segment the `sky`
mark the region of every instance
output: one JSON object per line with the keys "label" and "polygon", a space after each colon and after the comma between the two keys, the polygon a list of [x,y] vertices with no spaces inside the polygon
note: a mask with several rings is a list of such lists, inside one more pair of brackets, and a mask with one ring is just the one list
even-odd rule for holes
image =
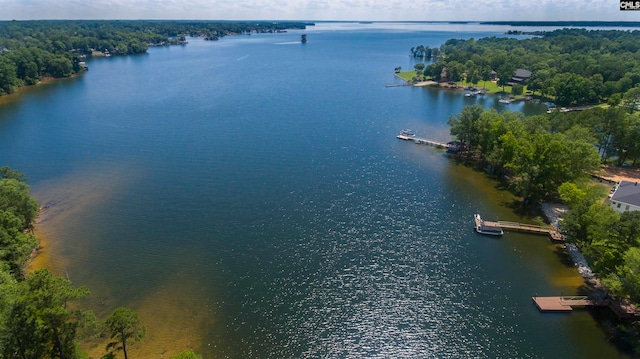
{"label": "sky", "polygon": [[0,0],[0,20],[65,19],[137,19],[222,20],[323,20],[392,21],[499,21],[520,20],[531,21],[586,20],[613,21],[640,21],[640,11],[620,11],[619,0],[460,0]]}

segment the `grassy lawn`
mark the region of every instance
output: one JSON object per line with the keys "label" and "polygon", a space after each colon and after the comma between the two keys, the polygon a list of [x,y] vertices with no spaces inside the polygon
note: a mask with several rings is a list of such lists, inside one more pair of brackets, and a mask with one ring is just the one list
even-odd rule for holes
{"label": "grassy lawn", "polygon": [[[500,92],[502,91],[502,87],[497,85],[495,82],[489,81],[482,81],[474,85],[470,83],[462,82],[459,83],[466,87],[469,86],[474,86],[478,88],[486,88],[489,93],[493,93]],[[511,91],[511,86],[505,86],[505,92],[510,93]]]}
{"label": "grassy lawn", "polygon": [[[497,83],[490,81],[481,81],[475,85],[465,82],[460,82],[457,84],[464,86],[464,87],[473,86],[477,88],[486,88],[488,93],[498,93],[502,92],[502,87],[497,85]],[[507,94],[511,94],[512,88],[511,86],[506,86],[505,85],[504,90]],[[527,90],[526,85],[523,90],[524,94]]]}
{"label": "grassy lawn", "polygon": [[[416,75],[416,71],[407,71],[403,72],[397,73],[395,75],[401,78],[406,81],[410,82]],[[428,76],[427,79],[430,79]]]}

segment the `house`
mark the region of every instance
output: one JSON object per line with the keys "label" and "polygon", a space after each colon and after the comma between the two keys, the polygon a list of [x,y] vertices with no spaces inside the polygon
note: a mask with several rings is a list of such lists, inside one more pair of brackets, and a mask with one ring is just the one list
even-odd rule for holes
{"label": "house", "polygon": [[616,187],[609,201],[613,209],[621,213],[627,211],[635,211],[640,210],[640,187],[637,182],[621,181]]}
{"label": "house", "polygon": [[514,75],[511,79],[512,83],[524,85],[528,79],[532,76],[532,72],[528,70],[524,69],[516,69],[514,73]]}

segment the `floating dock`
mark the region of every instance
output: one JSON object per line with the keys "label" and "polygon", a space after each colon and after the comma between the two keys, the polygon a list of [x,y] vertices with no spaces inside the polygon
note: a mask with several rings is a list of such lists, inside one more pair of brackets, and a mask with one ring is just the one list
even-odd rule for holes
{"label": "floating dock", "polygon": [[597,306],[602,307],[609,305],[608,301],[602,300],[593,300],[586,296],[565,296],[543,297],[535,296],[531,298],[541,312],[570,312],[576,307],[580,308]]}

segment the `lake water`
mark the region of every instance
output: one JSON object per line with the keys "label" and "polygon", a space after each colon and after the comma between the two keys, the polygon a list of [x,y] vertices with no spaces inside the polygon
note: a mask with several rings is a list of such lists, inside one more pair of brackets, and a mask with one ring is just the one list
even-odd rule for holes
{"label": "lake water", "polygon": [[[459,92],[407,87],[384,88],[401,82],[392,75],[394,67],[413,68],[408,49],[421,44],[436,47],[450,38],[501,36],[507,27],[439,24],[322,24],[307,30],[308,44],[299,44],[301,31],[225,38],[214,43],[192,38],[187,46],[151,48],[147,55],[91,60],[89,72],[80,78],[51,82],[0,100],[0,163],[25,172],[40,203],[45,206],[38,228],[44,247],[34,266],[46,265],[78,285],[87,285],[93,293],[85,304],[103,318],[119,305],[137,310],[148,329],[146,340],[131,347],[131,354],[141,358],[166,358],[189,346],[209,358],[415,358],[424,357],[621,358],[588,310],[565,314],[540,314],[530,300],[533,295],[575,294],[583,282],[556,247],[542,237],[509,233],[498,239],[479,236],[472,231],[472,214],[479,212],[489,219],[521,220],[508,208],[514,199],[481,174],[454,163],[440,151],[395,139],[397,132],[405,127],[431,139],[449,141],[447,119],[472,102],[503,109],[494,97],[466,98]],[[545,110],[534,104],[511,104],[508,108],[534,114]],[[105,343],[97,341],[86,344],[93,357],[99,358]]]}

